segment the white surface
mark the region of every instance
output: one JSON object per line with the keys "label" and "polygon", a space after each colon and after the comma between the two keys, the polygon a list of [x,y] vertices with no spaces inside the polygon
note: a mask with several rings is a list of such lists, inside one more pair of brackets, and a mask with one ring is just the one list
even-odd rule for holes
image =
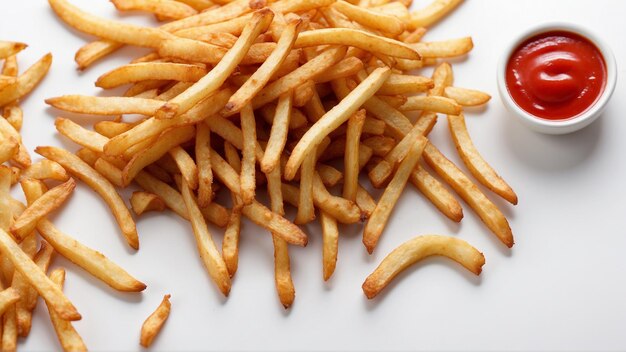
{"label": "white surface", "polygon": [[[92,350],[137,350],[140,325],[167,292],[172,294],[172,315],[153,346],[155,350],[341,350],[626,350],[626,276],[623,201],[626,195],[623,153],[626,149],[625,90],[626,47],[624,43],[626,2],[617,0],[575,1],[519,1],[469,0],[425,37],[428,41],[472,34],[476,46],[469,58],[454,64],[456,85],[482,89],[495,96],[486,111],[468,114],[468,126],[482,155],[508,180],[520,196],[520,205],[514,208],[490,195],[508,216],[517,242],[512,251],[505,249],[465,205],[465,220],[458,226],[445,219],[411,187],[406,190],[373,256],[366,256],[357,227],[349,227],[341,237],[338,267],[329,284],[322,281],[320,232],[317,225],[308,226],[309,247],[292,249],[292,265],[297,294],[294,306],[287,312],[280,306],[274,289],[272,248],[269,234],[246,222],[242,238],[239,267],[229,299],[222,299],[199,261],[190,226],[173,215],[151,214],[137,220],[142,249],[134,254],[124,242],[105,204],[83,184],[54,221],[61,230],[100,250],[149,286],[142,294],[118,293],[58,256],[54,265],[68,268],[66,291],[84,317],[74,325]],[[621,71],[617,91],[603,117],[585,130],[566,136],[548,136],[531,132],[506,113],[497,95],[495,74],[497,59],[511,37],[529,27],[543,21],[566,21],[584,25],[605,38],[614,51]],[[53,125],[55,111],[46,108],[43,98],[73,93],[97,94],[93,83],[100,74],[147,51],[127,48],[80,74],[75,69],[74,52],[89,39],[60,23],[43,0],[23,0],[2,6],[1,37],[26,42],[31,46],[19,57],[23,69],[49,50],[55,55],[51,72],[37,91],[24,101],[25,116],[24,139],[28,148],[49,144],[76,148],[56,134]],[[439,233],[461,237],[483,250],[487,260],[482,276],[475,278],[453,263],[443,260],[428,260],[403,274],[374,301],[367,301],[359,286],[388,252],[412,236],[428,233]],[[18,346],[25,350],[50,350],[59,348],[41,301],[35,315],[31,336]],[[442,116],[431,138],[453,160],[459,162],[447,133],[446,119]],[[77,5],[104,16],[117,16],[108,1],[73,0]],[[143,16],[123,16],[124,20],[145,24]],[[219,240],[222,232],[212,231]]]}

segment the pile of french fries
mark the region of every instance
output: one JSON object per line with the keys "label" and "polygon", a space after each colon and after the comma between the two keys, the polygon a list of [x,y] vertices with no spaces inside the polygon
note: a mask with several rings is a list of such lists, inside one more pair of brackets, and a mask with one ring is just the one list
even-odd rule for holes
{"label": "pile of french fries", "polygon": [[[299,226],[319,219],[323,237],[323,279],[328,280],[334,272],[338,253],[339,223],[363,226],[363,242],[367,251],[372,254],[408,181],[451,221],[462,221],[463,208],[448,186],[478,215],[484,223],[508,248],[515,242],[506,217],[476,184],[427,139],[440,114],[446,115],[451,137],[462,160],[476,181],[512,204],[518,203],[516,194],[479,154],[468,133],[463,107],[487,104],[491,97],[486,93],[454,86],[452,67],[444,59],[465,55],[474,47],[470,37],[439,41],[421,41],[429,28],[457,6],[461,0],[436,0],[424,8],[410,12],[411,0],[111,0],[119,11],[144,11],[168,22],[157,28],[141,27],[92,15],[63,0],[48,0],[55,13],[71,27],[98,38],[76,52],[77,67],[84,69],[125,45],[152,48],[152,52],[100,76],[95,85],[107,89],[130,85],[122,97],[67,95],[45,100],[53,107],[69,112],[112,117],[95,123],[91,130],[61,116],[54,122],[58,132],[81,147],[76,153],[52,146],[38,146],[35,151],[46,159],[32,163],[18,133],[23,120],[18,100],[32,90],[46,73],[52,58],[48,55],[18,77],[15,55],[25,45],[0,41],[0,58],[5,60],[0,82],[1,123],[0,210],[0,271],[6,291],[0,292],[3,349],[14,349],[17,336],[27,336],[37,295],[43,296],[63,349],[85,350],[84,344],[69,322],[81,316],[61,290],[65,272],[56,269],[48,279],[45,272],[55,251],[119,291],[142,291],[146,286],[98,252],[83,245],[57,229],[45,216],[59,208],[75,189],[75,177],[95,190],[110,207],[129,246],[140,249],[134,217],[117,189],[135,185],[141,188],[128,199],[135,215],[168,209],[190,222],[202,263],[219,290],[227,297],[238,266],[238,246],[243,216],[267,230],[274,242],[275,280],[279,300],[286,309],[294,302],[295,290],[290,271],[289,245],[306,246],[308,237]],[[373,299],[401,270],[430,255],[445,255],[478,275],[485,262],[483,254],[461,239],[431,235],[415,237],[390,253],[362,285],[366,296]],[[168,294],[142,327],[141,344],[148,347],[169,315],[170,306]],[[224,229],[221,250],[209,231],[207,222]],[[9,191],[19,181],[29,206],[12,198]],[[285,217],[285,203],[298,211],[293,222]],[[218,204],[218,193],[229,192],[230,203]],[[370,194],[371,187],[385,189],[377,201]],[[435,68],[431,77],[418,75],[425,66]],[[269,195],[268,206],[257,199],[260,193]]]}

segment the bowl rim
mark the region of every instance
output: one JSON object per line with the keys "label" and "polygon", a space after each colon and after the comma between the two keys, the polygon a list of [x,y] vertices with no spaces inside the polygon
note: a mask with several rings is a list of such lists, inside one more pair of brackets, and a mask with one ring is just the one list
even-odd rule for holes
{"label": "bowl rim", "polygon": [[[617,78],[617,65],[613,52],[606,42],[593,32],[579,25],[565,22],[547,22],[532,27],[517,35],[513,41],[508,45],[501,58],[498,64],[497,73],[498,86],[501,98],[507,107],[528,123],[545,128],[553,130],[565,130],[570,129],[574,126],[581,125],[585,126],[589,119],[595,118],[602,110],[610,99],[615,89]],[[526,40],[537,35],[553,31],[565,31],[580,35],[593,43],[603,56],[607,71],[606,84],[601,95],[589,109],[577,116],[568,119],[555,121],[543,119],[531,114],[520,107],[511,96],[506,83],[506,69],[510,58],[514,51]]]}

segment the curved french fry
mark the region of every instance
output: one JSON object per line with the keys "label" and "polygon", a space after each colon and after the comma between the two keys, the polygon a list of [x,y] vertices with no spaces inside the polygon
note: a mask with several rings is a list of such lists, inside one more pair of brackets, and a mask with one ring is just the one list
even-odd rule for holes
{"label": "curved french fry", "polygon": [[48,53],[30,67],[21,75],[17,78],[16,82],[5,87],[4,89],[0,90],[0,106],[3,106],[21,98],[31,92],[47,73],[52,62],[52,55]]}
{"label": "curved french fry", "polygon": [[96,82],[96,86],[106,89],[114,88],[121,85],[148,80],[172,80],[186,82],[195,82],[202,78],[207,72],[205,69],[196,65],[172,63],[152,62],[142,63],[130,64],[119,67],[99,77]]}
{"label": "curved french fry", "polygon": [[489,94],[477,90],[455,87],[449,86],[451,87],[446,87],[444,92],[445,96],[454,100],[460,105],[465,106],[477,106],[485,104],[492,98]]}
{"label": "curved french fry", "polygon": [[485,261],[484,255],[465,241],[456,238],[437,235],[427,235],[416,237],[404,243],[395,249],[388,255],[384,259],[374,272],[368,276],[362,286],[364,292],[368,299],[372,299],[377,295],[401,272],[413,264],[429,256],[444,256],[457,262],[476,275],[480,275]]}
{"label": "curved french fry", "polygon": [[403,32],[405,28],[404,23],[398,17],[379,12],[374,9],[370,9],[350,4],[349,2],[343,1],[338,1],[332,6],[337,10],[345,15],[350,19],[370,28],[376,29],[394,36]]}
{"label": "curved french fry", "polygon": [[164,103],[160,100],[131,97],[100,97],[77,95],[66,95],[59,97],[49,98],[45,100],[46,103],[58,109],[77,113],[99,115],[140,114],[150,116],[154,114],[159,107]]}
{"label": "curved french fry", "polygon": [[451,11],[464,0],[434,0],[427,6],[419,10],[412,12],[410,16],[410,23],[413,28],[422,27],[428,27],[447,15]]}
{"label": "curved french fry", "polygon": [[[63,319],[55,312],[51,306],[47,304],[50,318],[62,348],[66,351],[88,351],[81,337],[74,328],[69,321]],[[50,280],[62,290],[65,282],[65,270],[62,268],[57,268],[50,275]]]}
{"label": "curved french fry", "polygon": [[171,308],[171,304],[169,300],[172,295],[166,294],[161,303],[157,308],[146,320],[143,324],[141,330],[140,343],[143,347],[148,348],[152,343],[152,342],[161,329],[165,322],[169,316]]}
{"label": "curved french fry", "polygon": [[171,0],[112,0],[112,2],[117,9],[121,11],[145,11],[169,19],[180,19],[195,15],[198,12],[192,7],[183,3]]}

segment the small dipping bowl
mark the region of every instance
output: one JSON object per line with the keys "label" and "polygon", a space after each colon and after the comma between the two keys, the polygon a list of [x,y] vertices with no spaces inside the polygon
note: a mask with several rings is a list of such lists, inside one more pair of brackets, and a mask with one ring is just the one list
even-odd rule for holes
{"label": "small dipping bowl", "polygon": [[[549,23],[534,27],[518,36],[506,49],[498,65],[497,79],[500,97],[507,109],[525,125],[538,132],[549,134],[565,134],[577,131],[589,125],[601,115],[615,89],[617,78],[617,70],[615,58],[609,46],[595,34],[577,25],[561,23]],[[537,116],[525,110],[516,101],[511,94],[507,82],[507,69],[512,56],[516,53],[522,44],[535,37],[552,32],[568,32],[587,40],[594,45],[603,57],[605,69],[604,86],[598,98],[584,111],[571,117],[567,116],[560,119],[550,119]]]}

